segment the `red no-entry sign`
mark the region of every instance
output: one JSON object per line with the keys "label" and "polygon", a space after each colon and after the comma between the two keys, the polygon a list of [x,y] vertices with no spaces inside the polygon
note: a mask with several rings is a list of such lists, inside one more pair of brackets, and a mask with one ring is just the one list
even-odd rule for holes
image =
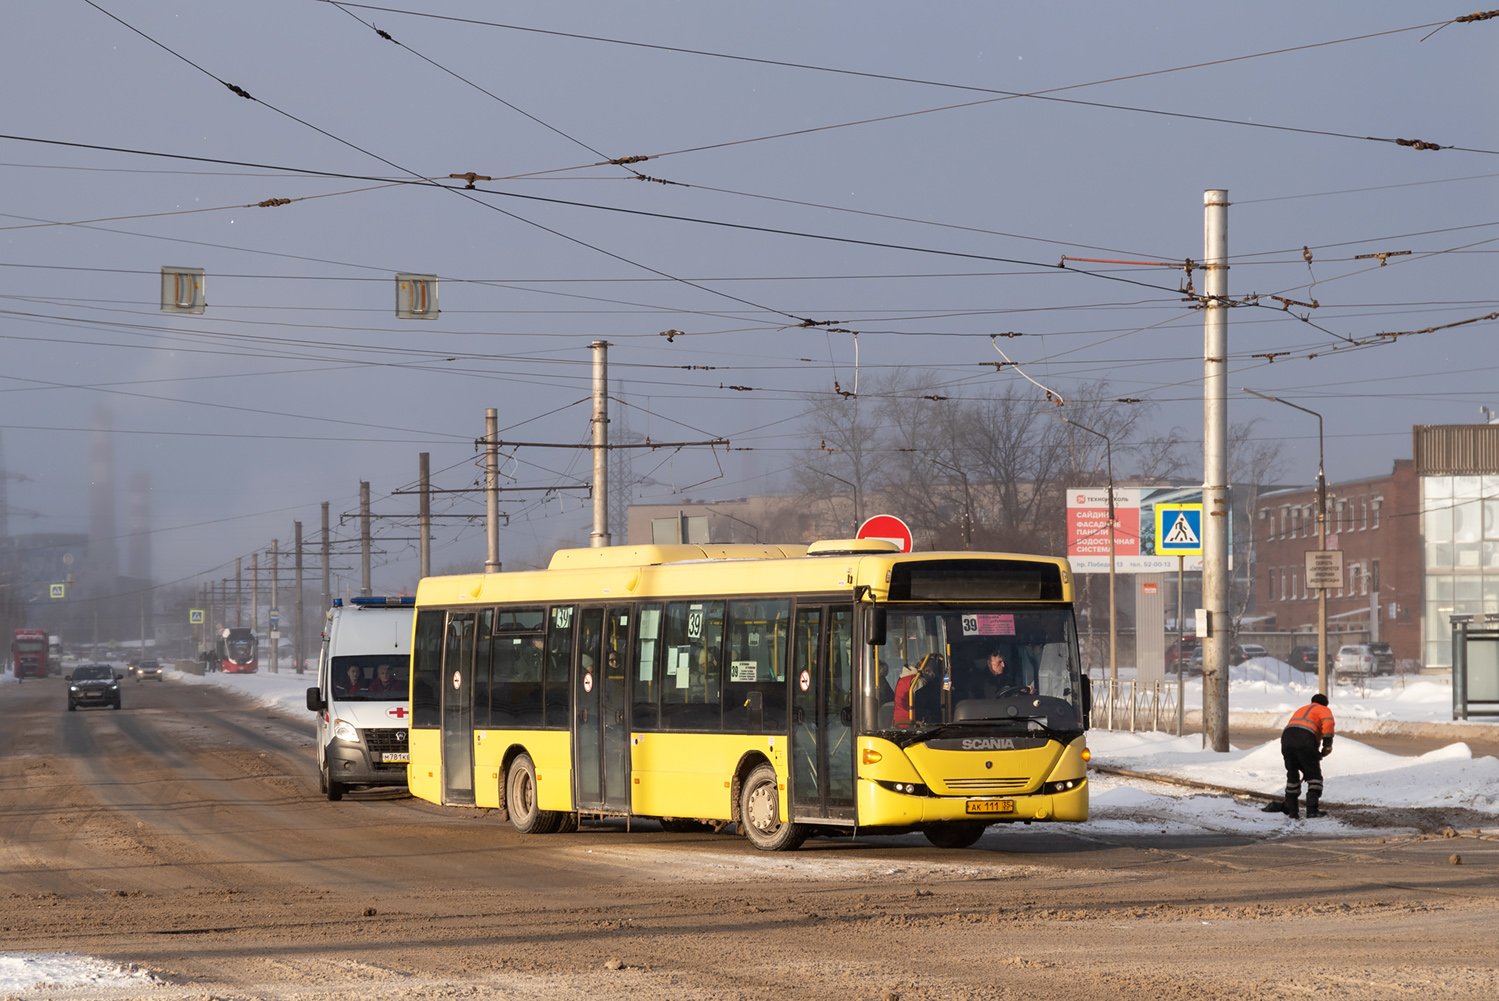
{"label": "red no-entry sign", "polygon": [[899,518],[891,515],[877,515],[868,518],[859,528],[855,536],[860,539],[880,539],[896,543],[902,552],[911,552],[913,548],[913,537],[911,529]]}

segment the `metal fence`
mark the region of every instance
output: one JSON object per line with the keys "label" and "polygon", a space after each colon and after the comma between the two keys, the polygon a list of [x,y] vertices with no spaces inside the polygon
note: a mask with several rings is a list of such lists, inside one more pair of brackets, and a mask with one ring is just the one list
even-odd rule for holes
{"label": "metal fence", "polygon": [[1182,706],[1177,681],[1147,681],[1135,679],[1095,679],[1093,683],[1093,703],[1091,725],[1095,728],[1130,731],[1147,730],[1182,733]]}

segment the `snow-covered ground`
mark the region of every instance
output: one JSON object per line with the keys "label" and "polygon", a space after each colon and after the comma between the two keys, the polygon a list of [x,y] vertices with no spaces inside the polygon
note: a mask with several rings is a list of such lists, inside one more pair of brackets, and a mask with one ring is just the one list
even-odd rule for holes
{"label": "snow-covered ground", "polygon": [[27,991],[49,988],[63,991],[80,988],[108,988],[116,990],[135,988],[149,988],[161,983],[154,974],[133,964],[122,965],[74,953],[35,953],[31,954],[0,954],[0,995],[8,997]]}

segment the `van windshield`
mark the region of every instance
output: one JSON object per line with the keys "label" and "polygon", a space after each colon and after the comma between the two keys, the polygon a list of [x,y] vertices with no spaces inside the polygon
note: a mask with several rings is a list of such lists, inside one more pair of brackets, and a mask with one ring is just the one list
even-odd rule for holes
{"label": "van windshield", "polygon": [[361,655],[331,658],[330,682],[334,698],[345,701],[407,701],[409,694],[409,657],[405,655]]}

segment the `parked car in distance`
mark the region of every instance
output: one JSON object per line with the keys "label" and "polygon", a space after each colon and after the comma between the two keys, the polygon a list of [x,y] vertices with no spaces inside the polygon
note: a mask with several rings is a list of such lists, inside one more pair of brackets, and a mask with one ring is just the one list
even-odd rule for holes
{"label": "parked car in distance", "polygon": [[121,702],[119,681],[121,677],[109,664],[78,665],[66,679],[69,683],[67,709],[72,712],[80,706],[110,706],[117,710],[121,708]]}
{"label": "parked car in distance", "polygon": [[1242,664],[1249,660],[1269,656],[1268,652],[1263,645],[1248,643],[1250,644],[1238,644],[1232,647],[1230,654],[1230,663],[1234,665]]}
{"label": "parked car in distance", "polygon": [[1203,672],[1203,648],[1200,644],[1195,648],[1191,652],[1186,671],[1187,675],[1201,675]]}
{"label": "parked car in distance", "polygon": [[1195,635],[1187,635],[1171,643],[1165,651],[1165,666],[1167,673],[1174,673],[1181,651],[1185,651],[1185,659],[1189,662],[1194,650],[1198,649],[1199,645]]}
{"label": "parked car in distance", "polygon": [[1335,658],[1335,669],[1340,674],[1373,674],[1375,667],[1375,660],[1368,645],[1360,644],[1349,644],[1340,647]]}
{"label": "parked car in distance", "polygon": [[1372,642],[1367,646],[1374,659],[1375,673],[1379,674],[1390,675],[1394,674],[1396,661],[1390,644],[1385,642]]}
{"label": "parked car in distance", "polygon": [[135,666],[135,677],[138,682],[145,679],[151,678],[160,682],[163,678],[163,670],[158,660],[142,660]]}
{"label": "parked car in distance", "polygon": [[[1314,645],[1299,645],[1294,647],[1288,657],[1288,663],[1293,667],[1306,673],[1315,674],[1317,670],[1318,647]],[[1330,665],[1332,659],[1330,655],[1328,659]]]}

